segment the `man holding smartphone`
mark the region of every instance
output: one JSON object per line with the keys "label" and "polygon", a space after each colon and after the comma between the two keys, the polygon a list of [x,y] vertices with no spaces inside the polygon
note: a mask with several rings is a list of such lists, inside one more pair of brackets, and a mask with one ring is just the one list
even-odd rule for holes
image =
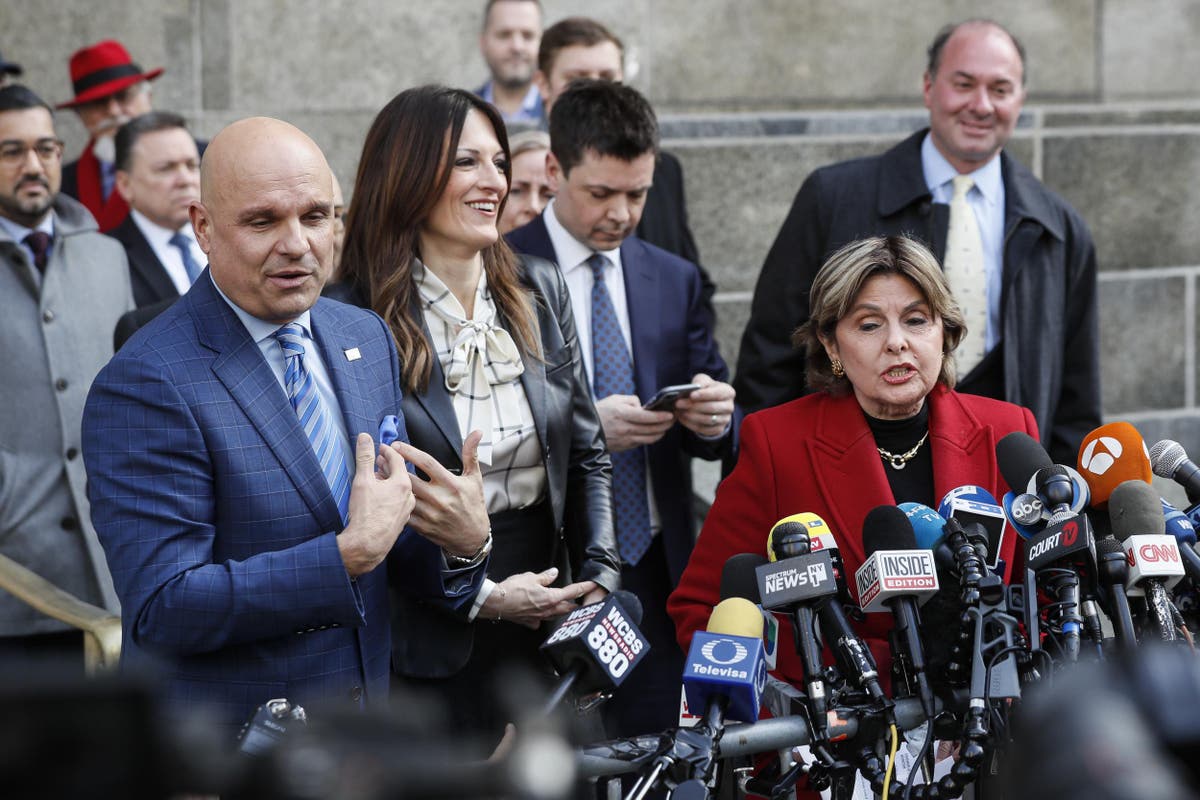
{"label": "man holding smartphone", "polygon": [[[653,177],[659,130],[651,107],[636,90],[612,81],[576,81],[554,102],[550,119],[551,148],[546,171],[557,195],[541,216],[508,236],[516,251],[556,260],[571,294],[581,349],[613,461],[613,500],[624,587],[638,595],[645,609],[641,627],[651,644],[650,653],[606,707],[612,736],[644,733],[676,725],[683,658],[664,604],[689,558],[695,537],[691,511],[691,456],[714,460],[733,454],[738,417],[726,366],[714,341],[711,317],[704,309],[698,267],[634,236]],[[659,403],[650,402],[666,388]]]}

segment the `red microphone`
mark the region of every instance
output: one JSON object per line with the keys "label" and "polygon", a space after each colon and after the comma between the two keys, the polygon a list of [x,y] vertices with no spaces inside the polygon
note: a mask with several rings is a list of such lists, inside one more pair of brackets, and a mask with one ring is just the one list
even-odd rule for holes
{"label": "red microphone", "polygon": [[1105,508],[1114,489],[1125,481],[1133,480],[1152,483],[1153,473],[1148,450],[1139,432],[1129,422],[1117,421],[1100,426],[1087,435],[1082,442],[1078,459],[1078,470],[1090,487],[1092,507],[1099,509]]}

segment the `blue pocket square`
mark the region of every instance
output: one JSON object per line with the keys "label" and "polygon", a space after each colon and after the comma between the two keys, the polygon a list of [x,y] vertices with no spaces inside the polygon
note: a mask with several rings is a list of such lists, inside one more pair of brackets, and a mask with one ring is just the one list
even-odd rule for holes
{"label": "blue pocket square", "polygon": [[378,439],[381,446],[385,446],[390,445],[399,438],[398,426],[399,420],[396,415],[387,415],[383,419],[380,425]]}

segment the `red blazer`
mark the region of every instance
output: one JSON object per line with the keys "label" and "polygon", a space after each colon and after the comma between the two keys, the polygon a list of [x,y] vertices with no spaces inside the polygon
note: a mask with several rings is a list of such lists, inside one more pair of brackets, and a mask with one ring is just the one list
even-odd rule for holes
{"label": "red blazer", "polygon": [[[794,513],[811,512],[820,516],[837,538],[851,594],[857,596],[852,576],[864,561],[861,533],[866,514],[876,506],[896,504],[872,435],[854,395],[835,397],[819,393],[747,416],[741,428],[741,450],[735,470],[720,484],[689,563],[668,603],[680,644],[687,650],[694,631],[705,629],[713,607],[719,602],[719,583],[724,564],[734,554],[750,552],[765,555],[768,535],[777,520]],[[999,472],[995,456],[995,442],[1012,431],[1023,431],[1038,439],[1037,425],[1031,411],[1006,402],[953,392],[939,383],[928,396],[935,497],[939,498],[952,489],[965,484],[980,485],[999,498],[1008,488]],[[858,630],[873,652],[886,687],[891,661],[886,639],[893,622],[891,614],[871,614]],[[803,671],[788,625],[782,625],[776,676],[802,686]],[[1001,554],[1008,566],[1014,563],[1015,537],[1007,537]]]}

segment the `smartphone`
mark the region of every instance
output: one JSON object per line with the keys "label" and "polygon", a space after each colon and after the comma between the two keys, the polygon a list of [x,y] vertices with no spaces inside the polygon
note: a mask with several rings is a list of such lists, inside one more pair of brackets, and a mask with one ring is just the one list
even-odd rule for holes
{"label": "smartphone", "polygon": [[643,409],[654,411],[670,410],[679,398],[686,397],[701,387],[696,384],[689,383],[669,386],[661,388],[651,399],[644,404]]}

